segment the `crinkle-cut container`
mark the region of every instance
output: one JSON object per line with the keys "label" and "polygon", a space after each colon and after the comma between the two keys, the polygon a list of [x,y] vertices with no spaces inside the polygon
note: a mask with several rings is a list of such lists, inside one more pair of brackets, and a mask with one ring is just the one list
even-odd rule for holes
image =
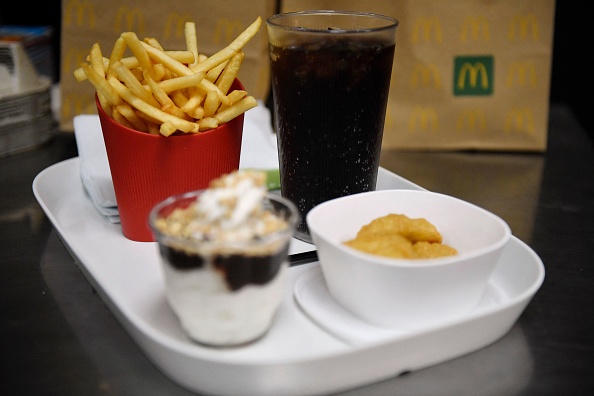
{"label": "crinkle-cut container", "polygon": [[[106,148],[120,219],[123,235],[130,240],[141,242],[153,242],[154,238],[148,223],[148,216],[152,207],[169,196],[206,188],[210,181],[239,168],[244,118],[243,114],[215,129],[199,133],[165,137],[154,135],[128,128],[118,123],[103,111],[96,97],[96,103]],[[244,88],[239,80],[235,80],[229,91]]]}

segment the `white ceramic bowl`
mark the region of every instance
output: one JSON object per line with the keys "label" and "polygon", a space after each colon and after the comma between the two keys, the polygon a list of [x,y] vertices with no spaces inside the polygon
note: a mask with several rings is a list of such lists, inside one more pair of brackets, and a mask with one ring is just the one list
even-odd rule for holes
{"label": "white ceramic bowl", "polygon": [[[369,323],[384,327],[412,330],[424,328],[456,319],[471,312],[479,303],[502,251],[511,236],[511,231],[506,222],[492,213],[468,202],[446,195],[427,191],[409,190],[382,190],[342,197],[320,204],[308,213],[307,222],[317,249],[322,271],[331,296],[341,305],[355,315]],[[346,246],[343,242],[355,237],[361,227],[375,219],[392,213],[403,214],[411,218],[425,218],[436,226],[443,238],[443,242],[457,249],[459,255],[433,259],[395,259],[365,253]]]}

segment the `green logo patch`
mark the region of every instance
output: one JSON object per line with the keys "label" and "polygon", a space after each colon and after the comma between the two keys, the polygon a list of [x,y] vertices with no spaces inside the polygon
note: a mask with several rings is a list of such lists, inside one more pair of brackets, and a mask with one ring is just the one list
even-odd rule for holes
{"label": "green logo patch", "polygon": [[455,96],[478,96],[491,95],[493,92],[494,68],[494,56],[455,56],[454,61],[453,92]]}

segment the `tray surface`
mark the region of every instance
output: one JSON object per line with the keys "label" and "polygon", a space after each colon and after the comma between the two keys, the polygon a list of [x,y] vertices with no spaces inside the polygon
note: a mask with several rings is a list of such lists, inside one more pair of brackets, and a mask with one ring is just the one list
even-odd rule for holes
{"label": "tray surface", "polygon": [[[359,332],[345,330],[341,323],[355,319],[342,315],[324,293],[324,285],[318,262],[291,267],[289,271],[290,286],[272,328],[261,340],[242,348],[214,349],[194,344],[186,337],[166,302],[156,243],[130,241],[122,235],[120,225],[112,223],[98,212],[83,188],[78,157],[49,166],[33,181],[33,191],[37,199],[79,267],[110,309],[151,360],[171,379],[190,390],[225,395],[245,395],[247,390],[255,395],[321,394],[340,391],[386,379],[404,371],[420,369],[479,349],[497,340],[507,333],[544,281],[544,268],[540,259],[529,247],[515,237],[508,244],[491,280],[489,291],[477,309],[465,317],[443,325],[412,333],[373,328],[358,321]],[[422,189],[416,185],[382,168],[378,177],[378,189],[400,188]],[[316,248],[294,243],[289,253],[296,254]],[[320,319],[325,309],[339,317],[336,322]],[[461,339],[455,336],[461,331],[471,332],[470,336]],[[361,361],[374,361],[379,364],[362,367]],[[314,301],[321,304],[318,310],[311,308]],[[417,351],[431,345],[422,355]]]}

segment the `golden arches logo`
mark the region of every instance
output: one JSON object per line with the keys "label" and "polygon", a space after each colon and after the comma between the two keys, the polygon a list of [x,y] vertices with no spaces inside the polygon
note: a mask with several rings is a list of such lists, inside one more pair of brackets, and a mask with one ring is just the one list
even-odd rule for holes
{"label": "golden arches logo", "polygon": [[538,22],[536,18],[533,14],[529,14],[525,15],[517,15],[513,17],[510,23],[508,34],[508,39],[513,40],[517,38],[520,39],[527,39],[530,33],[534,41],[538,41],[539,35],[539,27]]}
{"label": "golden arches logo", "polygon": [[96,16],[94,7],[94,3],[88,0],[67,0],[63,9],[63,24],[68,27],[76,24],[76,26],[87,26],[93,30],[96,26]]}
{"label": "golden arches logo", "polygon": [[264,62],[258,69],[257,85],[258,91],[256,92],[262,93],[262,96],[266,96],[267,93],[270,88],[270,67],[268,62]]}
{"label": "golden arches logo", "polygon": [[216,23],[214,31],[214,43],[224,43],[232,41],[244,28],[241,19],[236,19],[230,20],[226,18],[219,18]]}
{"label": "golden arches logo", "polygon": [[86,61],[86,58],[90,51],[72,47],[70,47],[65,53],[62,58],[61,68],[69,73],[73,73],[75,69],[79,67],[81,63]]}
{"label": "golden arches logo", "polygon": [[459,131],[473,131],[478,130],[482,132],[486,131],[486,121],[484,111],[477,109],[472,110],[468,109],[462,111],[458,116],[456,122],[456,129]]}
{"label": "golden arches logo", "polygon": [[480,81],[482,89],[486,89],[489,87],[489,83],[488,74],[485,65],[481,62],[477,62],[473,64],[467,62],[462,65],[459,71],[457,82],[457,87],[460,89],[464,89],[467,75],[469,72],[469,83],[472,88],[476,87],[479,74],[482,76]]}
{"label": "golden arches logo", "polygon": [[508,111],[506,115],[504,129],[505,133],[509,133],[513,131],[520,132],[527,132],[530,134],[534,133],[534,119],[532,111],[528,108],[516,108]]}
{"label": "golden arches logo", "polygon": [[114,32],[118,34],[123,31],[137,31],[139,36],[143,36],[145,32],[144,14],[140,8],[136,7],[130,8],[126,6],[120,6],[116,14],[114,24]]}
{"label": "golden arches logo", "polygon": [[424,41],[427,42],[431,41],[431,33],[434,32],[435,41],[438,43],[442,43],[443,39],[442,27],[439,19],[436,16],[427,18],[421,17],[416,19],[413,24],[413,28],[412,43],[419,43],[421,39],[421,35]]}
{"label": "golden arches logo", "polygon": [[414,89],[420,86],[424,87],[428,87],[432,84],[434,88],[441,88],[441,79],[439,69],[435,64],[416,64],[413,70],[413,73],[411,77],[411,85]]}
{"label": "golden arches logo", "polygon": [[60,111],[62,120],[68,120],[77,115],[82,114],[92,113],[96,112],[96,107],[94,101],[92,100],[93,96],[91,95],[82,95],[74,93],[70,93],[63,96],[61,100],[61,104]]}
{"label": "golden arches logo", "polygon": [[394,114],[395,112],[394,107],[391,102],[388,102],[387,108],[385,116],[384,126],[385,130],[388,130],[393,128],[395,123],[394,118],[395,120]]}
{"label": "golden arches logo", "polygon": [[506,86],[511,87],[517,83],[517,85],[522,87],[526,86],[530,86],[534,87],[537,85],[536,70],[535,65],[531,62],[515,62],[509,65],[506,80]]}
{"label": "golden arches logo", "polygon": [[460,38],[463,43],[469,40],[469,35],[472,40],[476,41],[480,40],[481,34],[482,31],[482,38],[485,42],[490,40],[490,35],[489,24],[487,18],[483,16],[469,16],[464,19]]}
{"label": "golden arches logo", "polygon": [[436,110],[433,108],[416,106],[413,110],[409,118],[408,127],[408,131],[415,132],[417,129],[417,127],[422,130],[428,130],[430,127],[432,131],[436,132],[438,128],[438,116]]}
{"label": "golden arches logo", "polygon": [[166,21],[164,28],[164,35],[163,35],[165,39],[175,38],[179,38],[184,37],[185,22],[193,20],[192,19],[190,14],[184,14],[170,13]]}

